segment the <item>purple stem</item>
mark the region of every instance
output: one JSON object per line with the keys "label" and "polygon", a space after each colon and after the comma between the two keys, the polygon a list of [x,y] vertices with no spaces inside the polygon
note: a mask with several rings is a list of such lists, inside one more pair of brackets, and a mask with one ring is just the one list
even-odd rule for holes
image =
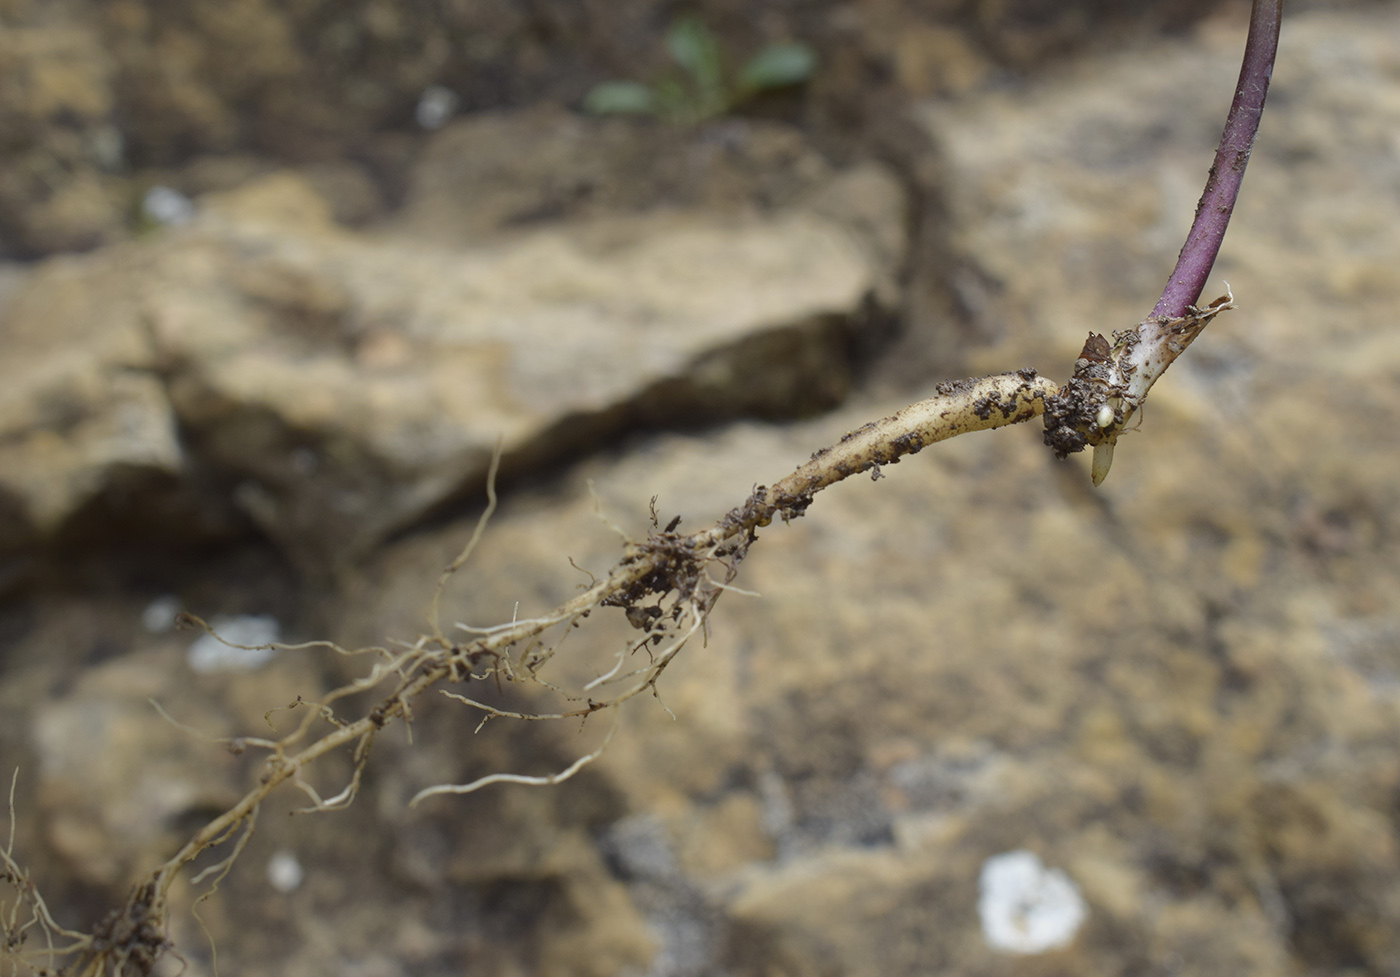
{"label": "purple stem", "polygon": [[1217,256],[1232,213],[1264,107],[1278,44],[1283,0],[1254,0],[1241,72],[1220,144],[1190,230],[1173,272],[1152,313],[1152,317],[1181,317],[1198,301]]}

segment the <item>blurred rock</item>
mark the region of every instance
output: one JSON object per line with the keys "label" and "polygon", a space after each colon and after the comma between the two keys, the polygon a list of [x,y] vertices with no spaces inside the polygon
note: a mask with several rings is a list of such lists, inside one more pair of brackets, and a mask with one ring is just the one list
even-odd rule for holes
{"label": "blurred rock", "polygon": [[0,496],[8,497],[13,514],[3,535],[11,547],[55,536],[89,503],[139,474],[154,479],[176,479],[185,463],[164,386],[152,367],[148,336],[130,285],[142,261],[128,250],[95,267],[89,262],[59,261],[29,275],[12,288],[0,312],[6,355],[0,367],[0,473]]}
{"label": "blurred rock", "polygon": [[456,121],[429,141],[412,171],[412,184],[394,225],[397,231],[439,242],[469,242],[503,229],[537,226],[565,218],[614,217],[621,213],[697,208],[710,212],[741,214],[768,211],[796,204],[830,182],[836,168],[800,130],[789,126],[740,119],[720,120],[680,139],[674,129],[653,122],[617,119],[599,121],[545,105],[522,111],[486,113]]}
{"label": "blurred rock", "polygon": [[317,662],[289,652],[257,671],[205,679],[186,666],[186,648],[200,637],[196,632],[150,634],[133,599],[50,598],[38,602],[30,629],[10,645],[0,705],[7,717],[25,717],[29,732],[22,742],[5,730],[6,762],[19,766],[17,810],[21,823],[32,825],[48,849],[82,885],[115,893],[169,854],[210,817],[239,799],[243,780],[255,775],[259,758],[251,751],[232,752],[218,737],[268,734],[271,722],[287,725],[282,697],[288,688],[310,699],[321,689]]}
{"label": "blurred rock", "polygon": [[[147,700],[170,700],[174,687],[168,678],[177,667],[167,654],[162,662],[146,656],[128,656],[105,667],[89,669],[71,691],[36,711],[33,720],[34,747],[38,756],[41,781],[35,798],[46,814],[46,840],[86,884],[113,886],[129,881],[192,826],[190,815],[226,807],[238,800],[229,783],[237,766],[227,752],[194,733],[166,722]],[[200,710],[200,732],[215,736],[228,730],[209,728],[216,712]],[[188,692],[179,694],[182,707],[190,707]]]}
{"label": "blurred rock", "polygon": [[[555,223],[487,236],[492,221],[464,215],[455,244],[425,232],[421,215],[393,234],[360,235],[333,224],[327,202],[302,178],[284,173],[199,200],[195,217],[138,243],[42,266],[14,291],[0,315],[10,345],[0,420],[0,480],[31,540],[52,538],[100,498],[132,529],[195,540],[226,524],[230,501],[309,569],[327,570],[482,480],[493,445],[501,438],[512,475],[585,452],[633,428],[809,413],[839,403],[851,385],[853,348],[869,343],[881,299],[889,303],[903,235],[903,196],[894,179],[875,166],[845,173],[818,168],[806,195],[768,212],[729,215],[691,209]],[[427,179],[415,208],[441,210],[440,229],[468,203],[490,214],[502,176],[489,168],[479,183]],[[206,482],[227,487],[207,500],[201,518],[150,520],[151,499],[206,490]],[[795,133],[776,134],[807,162],[817,159]],[[521,188],[548,182],[543,173],[526,172]],[[111,495],[128,482],[126,510]],[[561,155],[551,163],[562,174],[572,164]]]}
{"label": "blurred rock", "polygon": [[90,248],[118,236],[126,219],[121,182],[110,175],[123,164],[124,141],[117,123],[112,78],[116,68],[94,25],[70,19],[51,9],[45,17],[34,11],[16,27],[0,11],[0,162],[0,256],[9,257]]}

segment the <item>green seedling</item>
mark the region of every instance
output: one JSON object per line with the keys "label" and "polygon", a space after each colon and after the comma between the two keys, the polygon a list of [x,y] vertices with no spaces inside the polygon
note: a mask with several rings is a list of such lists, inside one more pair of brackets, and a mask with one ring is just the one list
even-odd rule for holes
{"label": "green seedling", "polygon": [[755,95],[802,84],[810,79],[818,62],[814,51],[805,44],[790,41],[771,44],[761,49],[732,77],[726,72],[724,55],[719,39],[698,17],[680,18],[668,31],[665,41],[668,54],[680,70],[649,84],[633,80],[608,81],[591,88],[584,101],[584,110],[597,115],[650,115],[675,124],[686,125],[724,116]]}

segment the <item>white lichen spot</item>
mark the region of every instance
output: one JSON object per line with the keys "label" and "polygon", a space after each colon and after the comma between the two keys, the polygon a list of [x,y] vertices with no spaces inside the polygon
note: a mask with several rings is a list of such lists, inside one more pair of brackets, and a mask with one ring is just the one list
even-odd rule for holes
{"label": "white lichen spot", "polygon": [[187,653],[187,662],[192,670],[199,673],[222,671],[252,671],[267,663],[275,654],[275,648],[259,647],[279,642],[280,627],[276,619],[267,615],[242,615],[235,617],[216,616],[209,623],[218,637],[205,633],[193,642]]}
{"label": "white lichen spot", "polygon": [[441,128],[456,113],[459,103],[459,97],[450,89],[440,85],[431,85],[423,91],[415,108],[415,119],[422,128],[430,131]]}
{"label": "white lichen spot", "polygon": [[992,949],[1015,954],[1035,954],[1069,945],[1087,917],[1087,908],[1076,886],[1062,871],[1047,868],[1033,852],[1016,850],[989,857],[980,872],[978,908],[984,940]]}
{"label": "white lichen spot", "polygon": [[269,884],[279,893],[289,893],[299,888],[304,880],[305,872],[299,861],[292,852],[281,850],[271,856],[267,864],[266,873]]}
{"label": "white lichen spot", "polygon": [[173,595],[167,594],[152,600],[141,613],[142,624],[146,631],[153,634],[168,633],[174,629],[176,615],[183,609],[180,600]]}
{"label": "white lichen spot", "polygon": [[144,216],[153,223],[165,226],[173,226],[188,223],[195,215],[195,204],[189,197],[177,190],[167,186],[158,185],[150,188],[145,194],[142,200],[141,209]]}

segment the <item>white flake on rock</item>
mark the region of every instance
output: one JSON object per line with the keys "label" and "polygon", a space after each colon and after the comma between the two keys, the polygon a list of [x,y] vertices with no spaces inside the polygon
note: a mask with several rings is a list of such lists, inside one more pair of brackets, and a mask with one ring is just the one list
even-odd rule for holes
{"label": "white flake on rock", "polygon": [[991,856],[984,864],[980,874],[978,907],[984,941],[993,949],[1016,954],[1035,954],[1069,945],[1087,917],[1087,908],[1076,886],[1062,871],[1046,867],[1035,853],[1022,849]]}

